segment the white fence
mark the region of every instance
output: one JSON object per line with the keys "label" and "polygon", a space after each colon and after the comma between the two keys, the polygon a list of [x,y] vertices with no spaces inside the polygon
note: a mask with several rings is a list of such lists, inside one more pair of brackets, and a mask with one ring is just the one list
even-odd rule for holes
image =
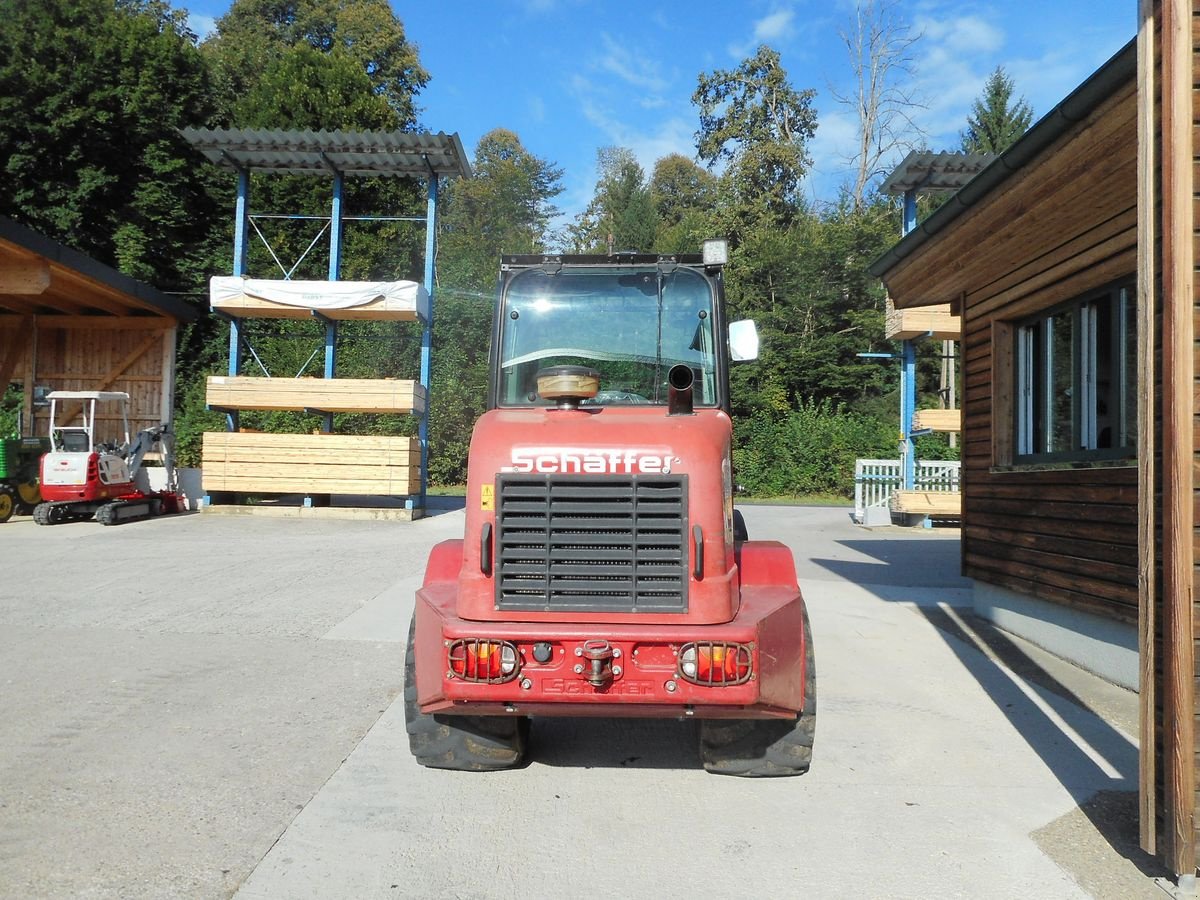
{"label": "white fence", "polygon": [[[854,519],[861,524],[868,508],[877,506],[886,507],[893,491],[900,488],[902,481],[902,465],[900,460],[868,459],[858,459],[855,468],[855,502]],[[960,488],[960,461],[917,461],[914,477],[916,490],[957,492]]]}

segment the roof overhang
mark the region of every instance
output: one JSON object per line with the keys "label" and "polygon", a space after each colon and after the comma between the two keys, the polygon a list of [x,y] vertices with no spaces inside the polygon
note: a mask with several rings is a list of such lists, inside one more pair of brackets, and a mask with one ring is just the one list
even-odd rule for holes
{"label": "roof overhang", "polygon": [[97,327],[112,327],[130,319],[161,319],[165,327],[197,318],[197,311],[183,302],[9,219],[0,217],[0,315],[35,315],[77,325],[93,324]]}
{"label": "roof overhang", "polygon": [[206,157],[216,164],[241,170],[331,176],[337,173],[355,176],[382,176],[427,178],[432,175],[471,178],[471,169],[458,134],[365,131],[357,132],[185,128],[180,133]]}
{"label": "roof overhang", "polygon": [[[952,224],[976,206],[1000,194],[1008,181],[1031,165],[1060,139],[1085,122],[1092,113],[1119,90],[1136,78],[1136,43],[1135,39],[1113,56],[1087,80],[1041,119],[1016,143],[992,162],[889,250],[868,266],[868,271],[886,282],[898,270],[937,251],[953,232]],[[946,302],[940,295],[892,297],[898,307],[930,305]]]}

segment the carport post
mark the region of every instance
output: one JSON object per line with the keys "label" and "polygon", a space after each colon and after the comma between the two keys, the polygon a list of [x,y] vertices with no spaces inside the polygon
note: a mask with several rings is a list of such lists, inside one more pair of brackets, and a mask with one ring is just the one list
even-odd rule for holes
{"label": "carport post", "polygon": [[[248,229],[249,225],[248,204],[250,185],[250,174],[248,169],[238,166],[236,170],[238,175],[233,256],[233,275],[237,277],[245,277],[248,248]],[[241,353],[240,321],[235,317],[230,317],[229,356],[228,374],[236,377],[240,372]],[[227,412],[227,430],[236,431],[239,426],[239,416],[237,411]]]}
{"label": "carport post", "polygon": [[[333,169],[333,193],[331,213],[330,244],[330,253],[328,275],[329,281],[339,281],[340,271],[342,236],[342,207],[344,180],[341,170]],[[333,319],[325,319],[325,343],[324,378],[331,379],[335,377],[336,360],[337,324]],[[326,413],[323,420],[323,431],[330,434],[333,430],[333,414]]]}
{"label": "carport post", "polygon": [[914,341],[906,340],[902,342],[901,406],[902,455],[902,489],[908,491],[915,490],[915,445],[912,432],[916,401],[916,350]]}
{"label": "carport post", "polygon": [[426,238],[424,268],[424,287],[429,297],[429,310],[422,335],[419,380],[425,392],[425,406],[419,421],[418,432],[420,451],[420,490],[415,502],[411,497],[406,503],[407,508],[425,508],[428,479],[428,433],[431,373],[431,352],[434,309],[434,264],[435,260],[438,189],[438,176],[430,166],[426,221]]}

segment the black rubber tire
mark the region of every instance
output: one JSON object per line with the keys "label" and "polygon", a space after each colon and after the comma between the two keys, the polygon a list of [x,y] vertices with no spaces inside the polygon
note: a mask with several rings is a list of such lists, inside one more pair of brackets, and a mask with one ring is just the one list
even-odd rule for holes
{"label": "black rubber tire", "polygon": [[419,764],[426,767],[462,771],[495,771],[513,768],[523,763],[530,726],[530,718],[521,716],[452,716],[421,713],[418,708],[415,674],[415,615],[409,631],[404,668],[404,704],[406,727],[411,752]]}
{"label": "black rubber tire", "polygon": [[804,631],[806,654],[804,709],[795,719],[717,720],[702,720],[700,724],[700,754],[705,769],[713,773],[746,777],[772,777],[801,775],[809,770],[816,731],[816,670],[808,614],[804,611]]}
{"label": "black rubber tire", "polygon": [[748,532],[743,515],[739,509],[733,509],[733,533],[735,543],[740,543],[748,540]]}
{"label": "black rubber tire", "polygon": [[8,484],[0,484],[0,524],[7,522],[13,516],[17,509],[18,503],[18,497],[14,488]]}

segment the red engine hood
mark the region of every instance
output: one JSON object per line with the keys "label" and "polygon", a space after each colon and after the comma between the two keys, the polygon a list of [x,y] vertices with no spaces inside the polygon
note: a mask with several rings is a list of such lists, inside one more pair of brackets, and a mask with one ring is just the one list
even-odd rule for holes
{"label": "red engine hood", "polygon": [[686,475],[688,483],[687,524],[689,533],[698,524],[703,540],[703,578],[692,580],[688,613],[669,615],[579,613],[575,617],[582,621],[652,621],[725,622],[736,612],[737,586],[732,537],[731,462],[731,421],[725,412],[711,408],[683,416],[668,416],[664,407],[599,407],[577,410],[548,408],[492,410],[480,418],[473,434],[468,478],[467,517],[457,614],[466,619],[487,620],[513,619],[538,620],[561,618],[563,614],[528,612],[500,614],[495,608],[493,580],[481,570],[480,542],[485,524],[495,525],[495,487],[498,474],[507,473],[554,476]]}

